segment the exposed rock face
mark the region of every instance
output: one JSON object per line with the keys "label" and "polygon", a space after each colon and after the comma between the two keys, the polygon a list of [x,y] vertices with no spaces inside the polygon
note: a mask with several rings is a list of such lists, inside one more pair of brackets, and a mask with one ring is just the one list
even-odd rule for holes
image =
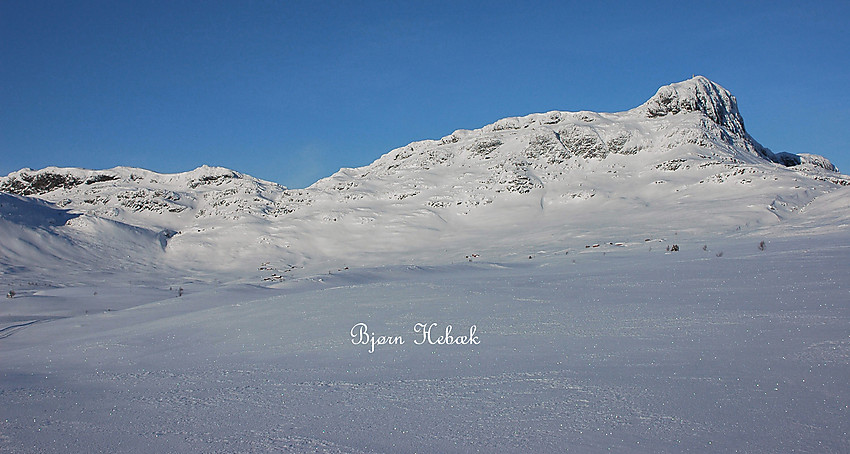
{"label": "exposed rock face", "polygon": [[734,96],[722,87],[702,76],[697,76],[689,80],[661,87],[654,96],[643,105],[649,118],[684,112],[701,112],[718,125],[725,128],[730,132],[742,136],[747,134]]}

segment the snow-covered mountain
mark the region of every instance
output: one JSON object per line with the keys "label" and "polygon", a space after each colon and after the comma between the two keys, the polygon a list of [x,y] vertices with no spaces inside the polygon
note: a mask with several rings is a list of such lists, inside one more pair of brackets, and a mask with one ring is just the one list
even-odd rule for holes
{"label": "snow-covered mountain", "polygon": [[396,148],[363,168],[343,169],[305,189],[289,189],[223,168],[204,167],[169,176],[135,168],[22,170],[0,179],[0,282],[7,297],[0,309],[0,452],[393,452],[811,452],[850,452],[847,377],[850,366],[850,301],[846,284],[850,259],[850,181],[821,156],[774,154],[748,135],[734,98],[720,86],[700,77],[665,87],[640,107],[621,113],[553,112],[504,119],[485,127]]}
{"label": "snow-covered mountain", "polygon": [[[3,267],[26,266],[54,250],[33,239],[30,259],[20,245],[12,252],[13,238],[36,235],[60,239],[85,251],[99,250],[100,262],[145,256],[143,263],[199,270],[305,266],[313,263],[328,266],[441,260],[488,252],[525,254],[540,249],[580,247],[583,243],[642,241],[646,238],[686,234],[695,236],[746,231],[766,226],[804,224],[809,211],[845,210],[841,197],[823,195],[846,190],[850,180],[821,155],[773,153],[748,135],[734,96],[717,84],[701,76],[661,88],[645,103],[626,112],[608,113],[556,111],[502,119],[477,130],[459,130],[438,140],[423,140],[391,151],[365,167],[341,170],[305,189],[289,189],[223,168],[205,166],[180,174],[165,174],[125,167],[97,171],[72,168],[23,169],[0,179],[0,190],[13,195],[3,195]],[[20,220],[21,212],[36,218],[45,210],[54,210],[60,221],[45,225],[41,220]],[[819,201],[829,199],[830,206],[820,207]]]}

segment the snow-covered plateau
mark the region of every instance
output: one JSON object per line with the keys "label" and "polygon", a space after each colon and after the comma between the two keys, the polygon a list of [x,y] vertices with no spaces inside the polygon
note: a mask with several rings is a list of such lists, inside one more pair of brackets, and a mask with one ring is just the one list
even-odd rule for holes
{"label": "snow-covered plateau", "polygon": [[7,295],[0,305],[0,452],[703,452],[850,452],[850,180],[821,155],[773,153],[748,135],[735,98],[718,84],[700,76],[661,88],[643,105],[620,113],[550,112],[503,119],[477,130],[459,130],[439,140],[420,141],[391,151],[366,167],[342,170],[303,189],[290,189],[228,169],[205,166],[177,175],[126,167],[101,170],[70,168],[23,169],[0,179],[0,284]]}

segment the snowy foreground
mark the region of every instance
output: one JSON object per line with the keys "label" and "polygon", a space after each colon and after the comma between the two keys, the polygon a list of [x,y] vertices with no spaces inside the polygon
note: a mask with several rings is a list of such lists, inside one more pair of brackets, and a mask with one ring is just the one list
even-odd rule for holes
{"label": "snowy foreground", "polygon": [[[500,260],[478,257],[438,266],[355,268],[287,280],[273,289],[244,284],[189,283],[180,297],[154,276],[135,275],[134,282],[119,285],[113,277],[59,288],[35,281],[4,302],[0,318],[0,452],[583,452],[850,452],[850,387],[850,236],[845,228],[827,234],[774,238],[752,235],[710,240],[679,238],[680,252],[664,251],[674,239],[585,248],[581,245]],[[417,345],[416,323],[437,323],[432,340],[451,323],[452,335],[463,336],[475,325],[478,345]],[[403,338],[401,345],[353,345],[351,331],[358,322],[367,324],[369,333]]]}

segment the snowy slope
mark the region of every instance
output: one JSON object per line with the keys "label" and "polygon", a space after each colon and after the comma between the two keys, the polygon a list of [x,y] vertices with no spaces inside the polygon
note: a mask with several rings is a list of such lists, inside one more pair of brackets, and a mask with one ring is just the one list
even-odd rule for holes
{"label": "snowy slope", "polygon": [[[271,290],[252,286],[209,286],[189,289],[183,297],[165,296],[128,310],[98,311],[30,326],[0,340],[0,453],[54,452],[377,453],[670,452],[847,452],[850,447],[846,377],[850,369],[850,309],[846,283],[850,244],[844,235],[770,242],[762,252],[754,239],[713,239],[705,252],[696,244],[684,244],[675,255],[660,248],[613,248],[534,256],[536,260],[362,269]],[[415,322],[453,325],[456,336],[476,324],[480,345],[416,345]],[[362,322],[376,335],[403,335],[404,345],[352,345],[350,329]],[[133,291],[123,299],[144,299]]]}
{"label": "snowy slope", "polygon": [[93,216],[60,208],[37,199],[0,192],[0,253],[2,257],[0,272],[4,274],[19,274],[27,270],[42,275],[60,266],[64,273],[73,276],[94,271],[124,271],[137,268],[148,268],[156,265],[162,259],[170,231],[148,229],[97,216]]}

